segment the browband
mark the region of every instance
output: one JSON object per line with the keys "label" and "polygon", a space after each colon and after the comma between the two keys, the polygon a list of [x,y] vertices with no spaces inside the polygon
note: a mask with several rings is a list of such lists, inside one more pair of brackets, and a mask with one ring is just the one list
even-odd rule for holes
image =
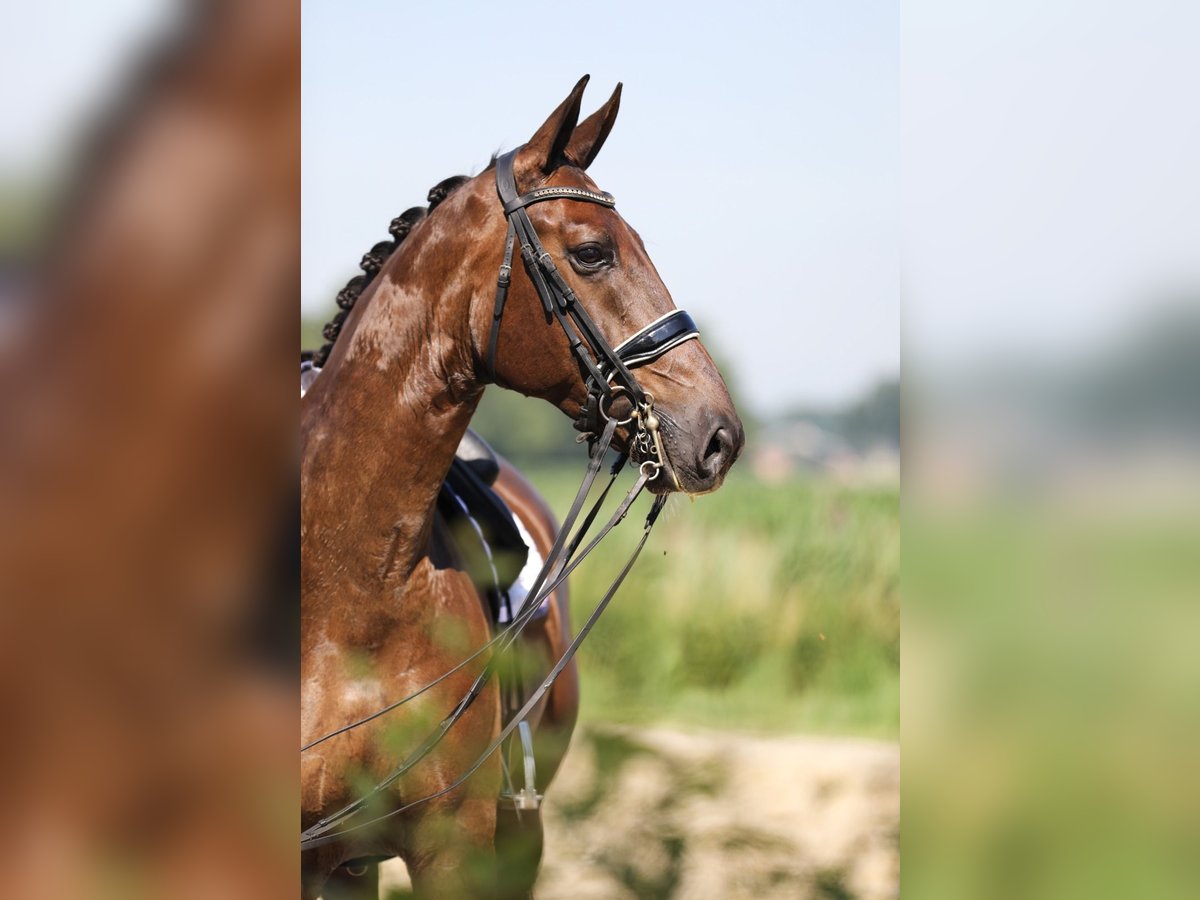
{"label": "browband", "polygon": [[536,189],[509,202],[504,205],[504,210],[506,217],[519,208],[523,208],[538,202],[554,199],[569,199],[596,203],[612,209],[615,205],[615,198],[607,192],[594,192],[583,188],[567,186],[559,187],[552,186]]}

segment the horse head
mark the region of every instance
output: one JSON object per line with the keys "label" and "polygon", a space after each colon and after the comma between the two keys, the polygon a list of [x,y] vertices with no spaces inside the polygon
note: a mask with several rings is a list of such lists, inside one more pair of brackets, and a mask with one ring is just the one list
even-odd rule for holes
{"label": "horse head", "polygon": [[[743,428],[723,379],[707,350],[690,328],[691,319],[678,312],[640,237],[586,173],[614,125],[620,103],[621,85],[601,108],[582,122],[578,121],[586,75],[508,162],[516,192],[524,198],[547,191],[557,202],[532,202],[523,208],[552,266],[596,329],[578,333],[580,345],[596,359],[605,378],[614,378],[613,367],[604,368],[602,347],[631,349],[633,338],[653,344],[656,322],[669,332],[649,358],[628,361],[637,386],[651,399],[664,467],[647,485],[658,494],[676,489],[695,495],[717,489],[745,443]],[[485,377],[525,394],[548,400],[587,429],[588,414],[596,412],[594,397],[589,410],[589,387],[594,393],[597,380],[572,347],[570,330],[556,326],[543,291],[534,284],[539,275],[526,259],[525,270],[515,257],[501,316],[486,301],[472,305],[472,341]],[[504,205],[497,201],[497,176],[488,169],[463,188],[463,205],[485,219],[479,231],[492,235],[487,257],[493,273],[500,262],[508,226]],[[615,389],[601,400],[602,415],[625,420],[637,409],[630,391]],[[616,434],[637,463],[647,448],[630,445],[635,429],[626,424]],[[590,195],[593,202],[570,202]],[[490,336],[494,318],[499,324]]]}

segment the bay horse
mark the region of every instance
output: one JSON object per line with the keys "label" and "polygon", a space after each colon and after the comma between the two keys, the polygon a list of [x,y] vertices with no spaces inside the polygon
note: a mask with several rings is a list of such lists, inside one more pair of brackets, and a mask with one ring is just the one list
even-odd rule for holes
{"label": "bay horse", "polygon": [[[585,173],[614,127],[622,86],[594,114],[578,121],[586,75],[526,143],[473,178],[452,178],[434,190],[429,214],[411,211],[393,222],[394,244],[374,247],[362,263],[368,277],[351,283],[338,301],[344,310],[318,357],[323,369],[301,402],[301,738],[307,744],[431,683],[490,638],[490,622],[437,511],[436,499],[484,388],[490,382],[551,403],[582,426],[590,410],[616,425],[605,430],[615,448],[642,461],[642,479],[651,492],[700,494],[717,489],[743,446],[743,431],[726,386],[695,332],[681,333],[682,320],[638,236]],[[405,861],[417,895],[425,897],[530,896],[540,858],[535,852],[512,864],[513,826],[541,834],[537,814],[514,817],[498,812],[503,763],[493,754],[459,787],[453,786],[501,733],[500,688],[488,683],[426,758],[374,797],[369,828],[348,826],[302,853],[302,898],[316,898],[347,863],[398,856]],[[402,726],[384,715],[312,748],[301,756],[301,821],[306,830],[376,786],[469,690],[476,672],[464,667],[401,712]],[[538,757],[543,790],[565,750],[577,704],[577,675],[569,665],[546,699],[541,731],[559,729],[550,758]],[[541,527],[535,539],[543,553],[552,526],[537,496],[508,468],[500,492]],[[564,597],[559,593],[538,637],[551,663],[571,637]],[[629,348],[657,340],[657,351],[643,354],[635,383],[613,346]],[[573,304],[587,309],[588,326],[552,328]],[[516,227],[528,278],[510,264]],[[653,447],[628,423],[652,421]],[[546,300],[550,279],[562,301],[560,309]],[[604,365],[585,364],[590,350]]]}

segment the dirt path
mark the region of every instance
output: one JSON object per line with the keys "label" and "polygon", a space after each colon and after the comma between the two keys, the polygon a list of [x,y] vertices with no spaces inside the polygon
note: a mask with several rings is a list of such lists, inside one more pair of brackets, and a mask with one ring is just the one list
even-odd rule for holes
{"label": "dirt path", "polygon": [[[802,737],[757,737],[727,733],[593,727],[580,731],[546,802],[546,856],[536,894],[539,900],[620,900],[624,898],[723,898],[891,898],[899,895],[899,748],[893,743]],[[384,882],[396,888],[404,883],[403,867],[392,863]]]}

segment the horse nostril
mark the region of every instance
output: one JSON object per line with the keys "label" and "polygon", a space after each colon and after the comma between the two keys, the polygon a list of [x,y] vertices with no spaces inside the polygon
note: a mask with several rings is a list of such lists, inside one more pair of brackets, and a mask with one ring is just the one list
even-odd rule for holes
{"label": "horse nostril", "polygon": [[704,473],[714,477],[722,473],[726,466],[731,454],[733,441],[728,429],[722,426],[714,431],[709,440],[702,455],[700,468]]}
{"label": "horse nostril", "polygon": [[704,454],[704,459],[707,460],[711,457],[721,452],[722,448],[720,436],[724,429],[718,429],[710,438]]}

